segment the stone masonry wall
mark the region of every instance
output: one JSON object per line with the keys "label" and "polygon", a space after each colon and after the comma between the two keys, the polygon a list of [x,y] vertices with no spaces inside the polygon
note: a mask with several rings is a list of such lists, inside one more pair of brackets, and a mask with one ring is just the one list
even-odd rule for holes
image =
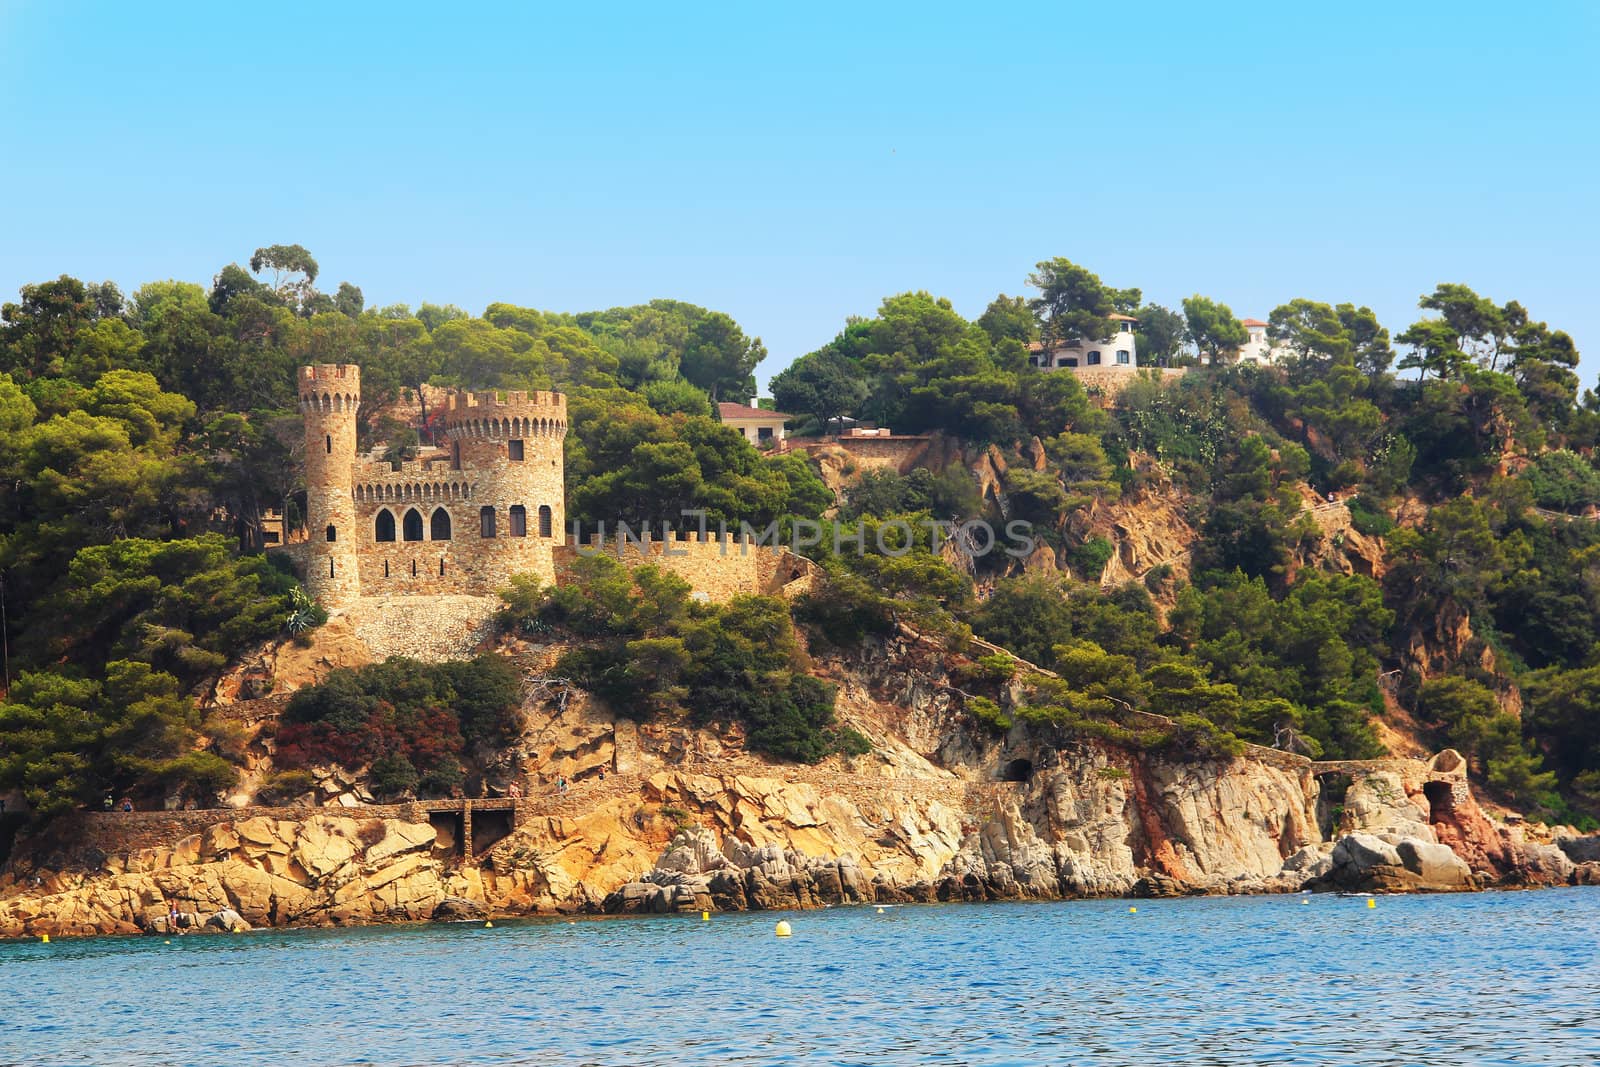
{"label": "stone masonry wall", "polygon": [[[591,554],[599,550],[630,567],[649,562],[688,581],[696,593],[703,593],[708,600],[720,603],[741,595],[776,595],[802,592],[816,569],[815,564],[784,549],[738,541],[730,537],[726,542],[717,542],[714,538],[703,542],[692,538],[665,542],[656,539],[641,546],[631,540],[621,547],[613,536],[601,543],[591,540],[584,543],[583,550]],[[554,549],[554,565],[558,582],[565,581],[578,557],[580,549],[570,541]]]}
{"label": "stone masonry wall", "polygon": [[1079,368],[1072,371],[1089,394],[1099,397],[1104,404],[1114,400],[1126,386],[1143,375],[1158,375],[1163,383],[1171,383],[1186,374],[1186,368],[1140,368],[1136,371],[1120,370],[1110,367],[1095,368]]}
{"label": "stone masonry wall", "polygon": [[294,553],[310,590],[330,610],[346,609],[363,597],[466,595],[492,598],[515,573],[534,573],[547,583],[556,580],[551,550],[562,536],[565,519],[563,442],[567,429],[565,396],[554,392],[456,393],[444,398],[445,448],[396,467],[355,454],[355,418],[360,399],[359,367],[340,364],[301,368],[301,412],[305,428],[309,540]]}

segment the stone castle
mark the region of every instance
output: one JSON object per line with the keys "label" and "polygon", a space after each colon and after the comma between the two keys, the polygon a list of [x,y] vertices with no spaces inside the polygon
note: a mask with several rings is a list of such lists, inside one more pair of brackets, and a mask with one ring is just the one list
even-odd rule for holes
{"label": "stone castle", "polygon": [[444,413],[446,448],[427,451],[414,460],[398,463],[356,453],[356,416],[360,401],[360,369],[352,364],[305,366],[299,371],[299,401],[305,436],[306,523],[310,539],[301,550],[307,589],[329,610],[347,607],[362,596],[449,594],[492,597],[518,572],[535,573],[546,585],[555,581],[554,547],[561,542],[564,525],[563,443],[567,429],[565,396],[555,392],[457,393],[448,398]]}
{"label": "stone castle", "polygon": [[721,601],[740,594],[797,592],[815,568],[783,550],[710,539],[685,530],[667,542],[574,544],[565,531],[563,445],[568,428],[566,398],[556,391],[452,392],[442,405],[445,445],[398,464],[357,450],[357,413],[360,403],[360,367],[346,363],[300,367],[298,381],[304,439],[307,539],[280,548],[296,556],[308,591],[332,614],[347,614],[373,649],[391,653],[430,655],[424,635],[449,618],[461,634],[457,649],[487,621],[513,574],[533,574],[545,585],[558,583],[580,551],[607,551],[629,565],[649,561],[686,579],[700,598]]}

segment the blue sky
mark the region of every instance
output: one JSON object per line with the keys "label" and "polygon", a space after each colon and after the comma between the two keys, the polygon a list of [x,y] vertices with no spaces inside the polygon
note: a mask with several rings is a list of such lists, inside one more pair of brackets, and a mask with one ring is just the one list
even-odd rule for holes
{"label": "blue sky", "polygon": [[928,288],[973,316],[998,292],[1018,293],[1037,260],[1062,254],[1169,307],[1199,291],[1258,318],[1293,296],[1370,304],[1396,333],[1416,317],[1415,299],[1439,281],[1463,281],[1500,302],[1515,298],[1585,348],[1584,384],[1600,374],[1595,252],[1600,246],[1600,5],[1590,3],[1259,5],[1150,4],[906,5],[373,5],[116,5],[0,1],[0,293],[62,273],[132,285],[169,276],[201,282],[261,244],[303,243],[319,258],[328,287],[353,280],[372,304],[452,302],[477,312],[494,299],[569,312],[671,296],[727,311],[769,344],[762,380],[899,290]]}

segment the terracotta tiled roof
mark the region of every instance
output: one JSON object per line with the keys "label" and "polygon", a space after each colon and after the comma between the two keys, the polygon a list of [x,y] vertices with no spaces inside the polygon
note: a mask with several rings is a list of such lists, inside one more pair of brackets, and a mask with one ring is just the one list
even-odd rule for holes
{"label": "terracotta tiled roof", "polygon": [[751,407],[743,404],[728,402],[719,402],[717,406],[719,415],[722,420],[757,418],[787,420],[795,418],[796,416],[780,412]]}
{"label": "terracotta tiled roof", "polygon": [[1242,325],[1246,327],[1265,327],[1269,325],[1268,323],[1252,318],[1249,318],[1242,320]]}
{"label": "terracotta tiled roof", "polygon": [[1125,315],[1118,313],[1113,313],[1106,317],[1112,321],[1121,321],[1134,322],[1138,321],[1136,317]]}

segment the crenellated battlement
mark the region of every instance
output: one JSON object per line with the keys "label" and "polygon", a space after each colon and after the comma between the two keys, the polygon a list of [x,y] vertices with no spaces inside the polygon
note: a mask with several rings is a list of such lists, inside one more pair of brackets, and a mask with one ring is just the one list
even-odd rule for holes
{"label": "crenellated battlement", "polygon": [[299,380],[303,388],[309,383],[339,384],[359,389],[360,367],[355,364],[318,364],[299,367]]}
{"label": "crenellated battlement", "polygon": [[446,420],[479,417],[499,417],[503,415],[523,414],[564,419],[566,414],[566,398],[564,394],[552,391],[530,391],[515,390],[503,392],[489,391],[452,393],[445,401]]}
{"label": "crenellated battlement", "polygon": [[302,414],[328,413],[353,414],[358,410],[360,399],[360,367],[353,364],[320,364],[300,367],[298,376],[299,404]]}
{"label": "crenellated battlement", "polygon": [[564,437],[567,429],[566,397],[561,393],[542,391],[526,392],[514,391],[505,394],[485,393],[458,394],[449,398],[444,419],[446,435],[454,442],[499,441],[514,439],[546,439],[558,442]]}

